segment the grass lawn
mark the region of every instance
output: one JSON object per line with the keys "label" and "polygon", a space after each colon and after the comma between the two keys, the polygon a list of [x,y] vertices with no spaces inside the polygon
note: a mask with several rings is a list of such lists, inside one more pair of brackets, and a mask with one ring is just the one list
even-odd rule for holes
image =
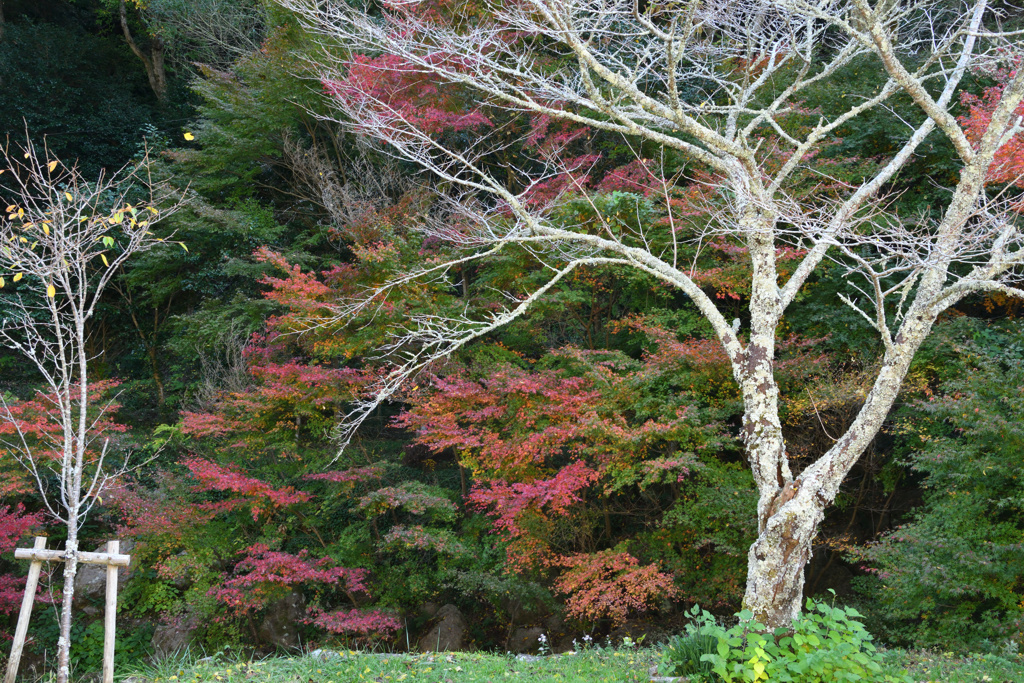
{"label": "grass lawn", "polygon": [[402,655],[374,655],[346,652],[324,659],[316,657],[276,658],[259,661],[230,663],[226,660],[179,666],[170,661],[129,675],[135,683],[286,683],[346,683],[363,681],[385,683],[472,683],[524,681],[531,683],[575,681],[616,682],[646,682],[652,680],[648,670],[659,662],[660,651],[648,648],[637,650],[593,651],[571,655],[556,655],[542,658],[518,659],[514,656],[478,653],[451,653]]}
{"label": "grass lawn", "polygon": [[[124,673],[126,682],[138,683],[356,683],[362,681],[378,683],[498,683],[517,681],[540,683],[583,681],[600,683],[647,682],[652,678],[649,670],[660,661],[660,650],[653,648],[635,649],[604,649],[525,660],[509,655],[478,653],[375,655],[348,651],[326,658],[312,656],[241,661],[222,656],[197,662],[167,660],[156,665]],[[886,672],[895,674],[906,671],[915,683],[1024,683],[1024,658],[1012,660],[989,656],[955,656],[949,653],[891,650],[884,654]]]}
{"label": "grass lawn", "polygon": [[885,672],[897,673],[906,670],[914,682],[956,683],[1024,683],[1024,658],[1018,657],[1011,659],[986,655],[975,655],[961,656],[950,653],[940,653],[929,651],[914,651],[892,650],[885,653]]}

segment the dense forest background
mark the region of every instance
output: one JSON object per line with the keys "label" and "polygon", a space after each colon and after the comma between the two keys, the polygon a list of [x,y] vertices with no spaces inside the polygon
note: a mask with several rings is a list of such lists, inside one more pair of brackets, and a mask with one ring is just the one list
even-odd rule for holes
{"label": "dense forest background", "polygon": [[[364,137],[331,121],[329,102],[308,58],[317,48],[290,17],[255,0],[3,0],[0,18],[0,128],[12,142],[31,138],[90,176],[147,160],[152,176],[174,187],[182,208],[154,229],[177,242],[133,258],[119,275],[91,329],[95,374],[119,406],[109,432],[119,452],[148,462],[106,495],[83,533],[97,545],[112,537],[133,542],[134,567],[122,594],[120,658],[143,657],[171,642],[209,649],[378,640],[398,649],[415,642],[442,604],[453,604],[468,618],[471,647],[506,649],[531,626],[570,640],[577,634],[668,633],[693,603],[724,615],[739,609],[757,496],[737,438],[742,406],[721,349],[687,298],[647,276],[611,267],[579,270],[529,314],[436,367],[365,424],[340,457],[331,436],[350,399],[386,362],[374,353],[409,313],[492,309],[544,276],[532,255],[514,250],[441,281],[411,286],[348,326],[336,322],[333,305],[409,265],[443,257],[447,246],[422,239],[415,227],[441,214],[420,176]],[[918,358],[887,426],[852,472],[822,528],[807,575],[807,595],[836,594],[868,615],[871,628],[889,643],[994,651],[1015,647],[1024,629],[1024,482],[1019,477],[1024,435],[1024,338],[1019,302],[995,295],[970,300],[947,313]],[[501,113],[465,114],[458,91],[411,79],[374,85],[449,140],[471,145],[476,126],[506,126],[513,141],[487,160],[495,169],[515,165],[546,146],[573,149],[590,170],[559,208],[577,222],[600,211],[627,226],[677,221],[700,226],[701,169],[681,159],[660,158],[676,184],[668,197],[650,186],[632,140]],[[850,293],[837,262],[806,287],[780,341],[786,437],[804,463],[821,454],[856,415],[879,355],[877,334],[837,296]],[[9,553],[22,536],[40,530],[59,543],[62,527],[48,523],[32,484],[13,460],[0,451],[0,630],[11,631],[24,570]],[[856,120],[829,153],[813,161],[831,177],[856,179],[900,138],[906,101]],[[887,191],[901,212],[926,214],[957,177],[946,143],[937,135]],[[746,315],[743,250],[722,241],[693,254],[698,281],[741,321]],[[0,352],[0,392],[29,425],[42,415],[39,380],[16,355]],[[805,97],[810,111],[878,86],[882,75],[855,64]],[[88,666],[100,657],[100,624],[79,618],[75,657]],[[33,652],[52,651],[57,625],[39,617],[33,625]],[[976,74],[961,114],[969,117],[996,81]],[[808,171],[807,193],[833,193]],[[565,191],[554,184],[536,188],[539,197]]]}

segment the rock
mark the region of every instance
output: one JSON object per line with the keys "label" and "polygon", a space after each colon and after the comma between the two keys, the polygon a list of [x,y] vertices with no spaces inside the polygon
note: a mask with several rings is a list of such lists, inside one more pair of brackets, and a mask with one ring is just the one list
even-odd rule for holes
{"label": "rock", "polygon": [[257,637],[262,644],[281,649],[293,649],[299,647],[298,624],[305,616],[305,599],[301,593],[293,590],[287,596],[270,604],[263,620],[257,630]]}
{"label": "rock", "polygon": [[513,653],[538,653],[541,645],[541,636],[545,636],[545,629],[542,627],[522,627],[516,629],[509,638],[507,645],[507,650]]}
{"label": "rock", "polygon": [[[193,581],[187,570],[182,571],[176,568],[170,579],[171,583],[180,593],[184,593],[193,585]],[[189,556],[188,551],[182,550],[173,557],[171,562],[167,562],[165,566],[185,565]]]}
{"label": "rock", "polygon": [[536,655],[518,654],[515,659],[518,661],[535,662],[544,661],[545,657]]}
{"label": "rock", "polygon": [[[106,565],[79,564],[74,581],[74,607],[88,617],[96,617],[102,614],[105,599],[106,583]],[[131,568],[119,568],[118,576],[119,592],[131,576],[132,572]],[[120,543],[119,554],[130,554],[135,546],[134,541],[127,540]],[[94,552],[107,552],[107,543],[95,548]]]}
{"label": "rock", "polygon": [[629,620],[617,628],[613,629],[609,635],[610,641],[618,646],[627,636],[636,644],[642,644],[646,646],[653,646],[666,641],[677,632],[667,623],[658,623],[645,619]]}
{"label": "rock", "polygon": [[195,615],[188,614],[166,622],[160,623],[155,630],[151,643],[155,659],[162,659],[167,657],[176,656],[186,651],[194,641],[195,635],[201,624],[201,620]]}
{"label": "rock", "polygon": [[[19,666],[19,674],[18,679],[24,681],[38,681],[43,680],[46,669],[49,664],[45,652],[41,653],[32,649],[26,649],[22,655]],[[4,660],[4,667],[8,663]]]}
{"label": "rock", "polygon": [[456,651],[462,650],[467,626],[464,618],[458,608],[448,603],[440,609],[435,616],[435,624],[418,640],[418,649],[422,652]]}
{"label": "rock", "polygon": [[428,620],[433,619],[442,607],[435,602],[429,601],[422,604],[419,611],[420,616]]}
{"label": "rock", "polygon": [[317,649],[308,653],[308,657],[312,658],[318,661],[326,661],[338,658],[342,658],[342,654],[333,650]]}
{"label": "rock", "polygon": [[547,630],[549,636],[554,636],[559,637],[564,635],[568,632],[565,621],[563,616],[559,614],[555,614],[548,617],[545,621],[545,627]]}
{"label": "rock", "polygon": [[573,652],[583,648],[586,645],[579,635],[567,634],[556,641],[552,649],[552,654],[562,654],[568,652]]}

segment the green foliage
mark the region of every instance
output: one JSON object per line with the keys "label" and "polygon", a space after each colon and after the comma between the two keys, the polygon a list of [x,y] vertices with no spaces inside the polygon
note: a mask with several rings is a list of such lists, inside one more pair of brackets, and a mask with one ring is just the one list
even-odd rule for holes
{"label": "green foliage", "polygon": [[[195,144],[174,150],[173,158],[180,166],[180,171],[192,180],[195,189],[211,200],[234,200],[252,197],[261,188],[272,187],[282,182],[274,166],[281,157],[286,136],[296,137],[307,131],[318,131],[318,125],[308,112],[318,110],[319,97],[308,81],[300,77],[308,68],[298,54],[305,39],[296,27],[285,23],[274,28],[261,50],[245,55],[233,64],[231,71],[220,71],[203,66],[200,78],[193,82],[192,88],[199,99],[199,118],[190,129]],[[329,130],[319,129],[320,134],[329,135]]]}
{"label": "green foliage", "polygon": [[141,147],[145,133],[155,127],[166,128],[168,119],[179,118],[187,111],[187,103],[162,112],[156,107],[143,71],[120,40],[87,33],[80,26],[11,22],[4,25],[4,37],[0,44],[0,82],[5,90],[0,103],[0,130],[14,139],[23,138],[26,126],[33,137],[45,138],[49,151],[67,164],[78,163],[86,177],[94,177],[103,167],[112,172],[124,165]]}
{"label": "green foliage", "polygon": [[853,608],[837,607],[808,598],[805,611],[794,620],[790,629],[777,629],[772,633],[755,621],[749,611],[739,612],[737,624],[729,628],[719,626],[710,614],[695,607],[689,612],[693,620],[686,628],[692,640],[684,647],[665,654],[670,667],[694,667],[692,657],[696,649],[706,646],[708,637],[716,641],[713,650],[701,655],[700,662],[711,664],[712,677],[703,670],[695,673],[706,681],[757,683],[761,681],[803,683],[830,683],[834,681],[853,681],[894,683],[911,681],[904,675],[893,676],[884,672],[871,636],[858,619],[862,615]]}
{"label": "green foliage", "polygon": [[637,540],[637,545],[646,545],[649,554],[675,575],[680,598],[687,602],[699,603],[715,609],[731,609],[740,604],[744,590],[747,551],[756,536],[756,494],[752,477],[747,469],[738,463],[726,463],[714,458],[706,458],[694,464],[694,473],[680,484],[680,494],[674,505],[664,515],[660,528],[641,535]]}
{"label": "green foliage", "polygon": [[1018,323],[999,335],[995,327],[957,322],[944,331],[947,379],[936,394],[905,409],[898,423],[902,439],[902,460],[920,481],[925,503],[903,524],[856,556],[870,564],[872,576],[861,581],[861,589],[872,596],[881,632],[891,639],[921,646],[958,650],[977,649],[998,650],[1009,640],[1019,640],[1024,612],[1019,594],[1024,581],[1024,483],[1020,476],[1020,454],[1024,447],[1024,367],[1021,351],[1024,332]]}
{"label": "green foliage", "polygon": [[[79,618],[72,625],[71,669],[77,674],[92,674],[102,671],[104,641],[104,623],[101,618],[88,622]],[[146,662],[152,653],[150,643],[154,630],[151,625],[137,625],[127,626],[122,620],[116,632],[115,666],[121,668],[139,666]],[[32,621],[29,649],[41,654],[55,651],[59,630],[56,619],[39,618]]]}

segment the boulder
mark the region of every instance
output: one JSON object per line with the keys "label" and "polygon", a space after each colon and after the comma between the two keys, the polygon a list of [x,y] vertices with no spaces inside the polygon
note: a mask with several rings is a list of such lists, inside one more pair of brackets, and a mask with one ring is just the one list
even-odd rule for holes
{"label": "boulder", "polygon": [[422,652],[447,651],[457,651],[463,649],[467,627],[465,619],[456,606],[448,604],[440,608],[434,618],[434,625],[418,640],[418,649]]}
{"label": "boulder", "polygon": [[195,640],[195,636],[201,624],[201,620],[195,615],[188,614],[159,624],[154,633],[151,643],[154,653],[154,658],[159,659],[177,655],[187,650]]}
{"label": "boulder", "polygon": [[[507,643],[507,650],[513,653],[537,654],[540,652],[541,640],[541,635],[546,637],[544,627],[521,627],[514,630]],[[550,649],[550,641],[546,647]]]}
{"label": "boulder", "polygon": [[629,620],[611,631],[609,638],[612,643],[618,646],[627,636],[636,644],[641,643],[646,646],[653,646],[665,642],[679,631],[667,622],[655,622],[648,619]]}
{"label": "boulder", "polygon": [[422,618],[426,620],[434,619],[441,607],[437,602],[427,601],[420,606],[419,613]]}
{"label": "boulder", "polygon": [[270,604],[262,621],[257,630],[257,636],[261,644],[280,649],[294,649],[299,647],[299,624],[306,615],[306,605],[304,597],[301,592],[293,590],[287,596]]}
{"label": "boulder", "polygon": [[[79,564],[74,581],[74,608],[89,617],[96,617],[102,614],[105,599],[106,583],[106,566],[90,564]],[[119,592],[131,578],[132,568],[119,568],[118,575]],[[133,541],[127,540],[120,543],[119,554],[130,554],[136,545]],[[103,543],[92,552],[107,552],[107,544]]]}

